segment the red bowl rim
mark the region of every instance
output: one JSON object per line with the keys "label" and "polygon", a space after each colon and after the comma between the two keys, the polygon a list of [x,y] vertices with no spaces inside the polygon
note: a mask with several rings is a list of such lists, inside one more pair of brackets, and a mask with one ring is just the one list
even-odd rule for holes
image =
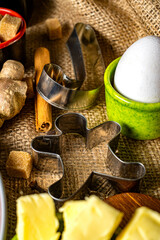
{"label": "red bowl rim", "polygon": [[26,23],[23,17],[18,13],[10,9],[5,8],[1,8],[0,6],[0,14],[2,15],[9,14],[9,15],[21,18],[22,20],[21,26],[19,31],[14,37],[7,41],[0,43],[0,49],[4,48],[17,41],[23,36],[26,30]]}

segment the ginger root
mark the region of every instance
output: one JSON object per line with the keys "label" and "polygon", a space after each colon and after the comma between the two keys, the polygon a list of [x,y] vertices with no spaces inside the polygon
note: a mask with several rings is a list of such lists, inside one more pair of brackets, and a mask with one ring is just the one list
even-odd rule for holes
{"label": "ginger root", "polygon": [[18,61],[12,60],[7,60],[3,65],[3,67],[0,73],[0,79],[4,78],[8,79],[17,80],[21,81],[24,75],[24,68],[23,64]]}
{"label": "ginger root", "polygon": [[0,73],[0,127],[2,126],[4,121],[12,118],[21,111],[21,110],[25,103],[26,98],[27,86],[26,82],[24,81],[20,81],[23,77],[24,73],[24,69],[23,65],[19,62],[13,60],[9,60],[4,63],[4,64],[2,69]]}

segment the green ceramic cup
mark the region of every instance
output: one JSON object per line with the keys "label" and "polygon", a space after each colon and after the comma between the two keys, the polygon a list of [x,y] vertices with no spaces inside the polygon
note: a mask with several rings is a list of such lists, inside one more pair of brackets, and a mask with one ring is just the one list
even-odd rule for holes
{"label": "green ceramic cup", "polygon": [[105,91],[106,107],[107,111],[107,115],[110,120],[114,121],[120,124],[122,128],[122,134],[134,139],[142,140],[153,139],[160,137],[160,103],[143,103],[134,101],[127,98],[118,93],[113,87],[113,83],[115,70],[120,58],[116,58],[107,68],[104,75]]}

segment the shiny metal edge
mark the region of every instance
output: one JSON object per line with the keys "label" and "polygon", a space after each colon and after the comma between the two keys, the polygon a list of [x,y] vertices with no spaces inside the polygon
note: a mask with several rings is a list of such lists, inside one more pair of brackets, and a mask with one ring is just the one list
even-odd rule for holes
{"label": "shiny metal edge", "polygon": [[[37,92],[50,104],[58,108],[68,110],[81,110],[90,108],[95,102],[99,94],[100,90],[104,84],[103,79],[103,75],[105,70],[105,66],[99,44],[97,40],[96,35],[93,29],[90,25],[82,23],[77,23],[74,28],[66,44],[67,44],[69,50],[73,65],[75,74],[75,79],[71,79],[64,74],[61,67],[51,63],[44,66],[43,70],[38,83],[37,88]],[[89,81],[91,77],[86,75],[85,63],[83,53],[84,50],[86,56],[88,56],[88,65],[90,62],[92,74],[92,80],[94,87],[91,89],[84,90],[80,88],[85,85]],[[62,81],[66,82],[66,85],[61,85],[56,81],[61,75]],[[54,78],[50,76],[51,68],[54,73]],[[66,79],[69,79],[69,86],[67,83]],[[77,87],[74,86],[77,84]]]}
{"label": "shiny metal edge", "polygon": [[[108,180],[118,189],[122,192],[135,191],[139,186],[140,182],[144,176],[146,172],[145,168],[143,164],[138,162],[125,162],[120,159],[116,154],[116,150],[118,145],[119,138],[121,131],[121,126],[117,123],[112,121],[108,121],[101,124],[94,128],[90,129],[87,128],[87,121],[85,117],[81,114],[77,113],[66,113],[56,118],[55,123],[55,131],[51,132],[51,134],[36,137],[32,140],[31,145],[35,166],[35,168],[37,164],[42,155],[46,156],[50,155],[51,158],[57,159],[58,163],[61,168],[62,177],[57,181],[48,187],[48,192],[53,199],[57,202],[62,203],[68,200],[77,198],[80,199],[82,194],[84,193],[96,177],[101,177]],[[105,140],[108,145],[108,152],[106,158],[106,162],[109,162],[109,166],[113,172],[112,175],[91,171],[90,174],[82,186],[75,192],[69,196],[64,198],[60,197],[62,196],[64,181],[64,173],[65,169],[60,154],[56,152],[59,145],[59,138],[66,133],[78,133],[84,137],[86,141],[86,146],[89,150],[103,141]]]}

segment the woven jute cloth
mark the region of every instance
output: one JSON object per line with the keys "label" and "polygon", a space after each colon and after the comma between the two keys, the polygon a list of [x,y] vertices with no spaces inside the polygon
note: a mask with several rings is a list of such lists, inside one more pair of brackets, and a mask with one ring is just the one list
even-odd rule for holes
{"label": "woven jute cloth", "polygon": [[[65,44],[74,26],[77,22],[81,22],[89,24],[94,28],[103,56],[106,68],[113,59],[122,55],[127,48],[133,43],[140,38],[149,35],[155,35],[160,36],[160,4],[159,0],[80,0],[50,0],[46,1],[42,0],[37,0],[34,4],[33,13],[26,32],[26,68],[34,65],[34,53],[37,48],[42,46],[48,48],[50,52],[52,62],[61,66],[66,74],[73,77],[73,69],[71,60]],[[59,174],[54,174],[44,169],[40,170],[33,168],[30,179],[26,180],[9,177],[6,172],[6,161],[10,151],[15,150],[27,151],[31,154],[31,140],[36,136],[41,135],[35,131],[35,118],[34,99],[29,99],[26,103],[21,112],[11,120],[6,121],[0,130],[0,170],[3,177],[6,190],[8,209],[8,230],[7,239],[11,239],[15,234],[16,222],[16,200],[19,196],[33,193],[34,191],[30,187],[30,182],[36,179],[39,186],[46,190],[48,186],[59,178]],[[72,192],[83,183],[88,175],[88,169],[95,169],[103,172],[105,167],[104,163],[107,152],[107,148],[106,144],[102,144],[90,152],[85,149],[84,139],[82,137],[66,135],[62,140],[64,145],[62,156],[67,169],[65,186],[66,190]],[[118,156],[125,161],[135,161],[142,162],[146,168],[146,174],[141,185],[140,192],[149,195],[160,198],[160,139],[143,141],[133,140],[121,135],[118,147]],[[88,124],[88,129],[107,121],[104,87],[99,96],[95,105],[89,109],[81,111],[77,111],[86,117]],[[62,25],[63,33],[62,39],[51,41],[49,42],[45,25],[45,20],[50,17],[54,17],[59,19]],[[107,186],[101,186],[105,192],[105,196],[116,194],[116,192],[109,183]],[[53,107],[53,121],[61,114],[68,112]]]}

